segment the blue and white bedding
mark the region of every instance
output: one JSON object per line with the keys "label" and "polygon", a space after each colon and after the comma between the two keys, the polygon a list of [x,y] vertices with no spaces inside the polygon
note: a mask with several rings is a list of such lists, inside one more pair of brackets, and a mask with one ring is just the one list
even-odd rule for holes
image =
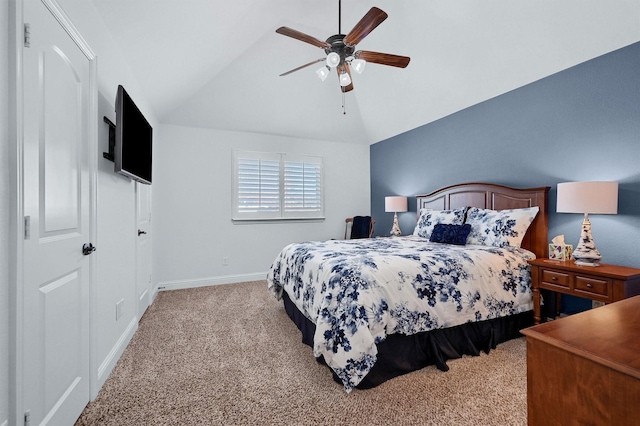
{"label": "blue and white bedding", "polygon": [[534,254],[522,248],[478,245],[454,245],[435,243],[417,236],[297,243],[284,247],[271,266],[267,279],[270,290],[279,301],[284,291],[306,317],[316,325],[313,350],[316,357],[321,356],[343,382],[345,390],[349,392],[363,379],[376,362],[377,344],[393,333],[410,334],[516,314],[533,309],[528,259],[536,258]]}

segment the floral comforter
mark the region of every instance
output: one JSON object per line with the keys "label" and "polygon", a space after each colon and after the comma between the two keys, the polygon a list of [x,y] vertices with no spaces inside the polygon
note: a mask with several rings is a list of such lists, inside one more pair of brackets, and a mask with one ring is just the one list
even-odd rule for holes
{"label": "floral comforter", "polygon": [[501,248],[477,245],[462,246],[434,243],[416,236],[296,243],[286,246],[275,259],[268,273],[268,288],[279,301],[284,290],[301,312],[316,325],[313,350],[316,357],[322,356],[343,382],[345,390],[349,392],[365,377],[376,361],[377,344],[393,333],[411,334],[525,312],[532,309],[530,270],[526,261],[535,258],[534,254],[524,249],[511,247]]}

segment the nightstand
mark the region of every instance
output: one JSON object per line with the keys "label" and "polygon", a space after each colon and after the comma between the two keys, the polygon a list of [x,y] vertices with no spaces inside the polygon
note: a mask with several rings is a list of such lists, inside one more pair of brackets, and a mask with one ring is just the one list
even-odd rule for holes
{"label": "nightstand", "polygon": [[622,266],[603,264],[597,267],[575,265],[575,261],[559,261],[541,258],[528,261],[531,266],[531,273],[534,308],[534,324],[539,324],[541,320],[540,309],[540,288],[556,292],[608,303],[615,302],[636,295],[640,295],[640,269]]}

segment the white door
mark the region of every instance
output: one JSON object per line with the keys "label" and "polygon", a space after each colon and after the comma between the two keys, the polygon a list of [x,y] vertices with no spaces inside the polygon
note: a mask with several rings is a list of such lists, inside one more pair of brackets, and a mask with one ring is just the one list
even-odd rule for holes
{"label": "white door", "polygon": [[136,182],[136,208],[137,226],[136,285],[138,301],[138,318],[141,318],[151,301],[151,235],[151,186]]}
{"label": "white door", "polygon": [[30,424],[72,425],[90,399],[89,332],[90,256],[83,254],[83,245],[90,242],[89,168],[90,120],[90,61],[40,0],[24,0],[24,22],[30,25],[30,47],[23,48],[24,186],[23,206],[26,224],[23,258],[23,299],[22,320],[23,386],[22,405]]}

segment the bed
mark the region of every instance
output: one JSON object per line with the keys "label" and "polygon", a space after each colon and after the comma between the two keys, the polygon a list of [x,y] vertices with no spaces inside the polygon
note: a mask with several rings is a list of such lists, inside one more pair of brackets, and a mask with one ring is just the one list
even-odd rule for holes
{"label": "bed", "polygon": [[443,371],[447,370],[446,360],[491,351],[497,344],[520,336],[520,330],[532,324],[532,305],[530,270],[527,260],[546,255],[548,223],[547,215],[548,187],[520,189],[485,183],[467,183],[451,186],[417,197],[417,224],[414,235],[355,240],[336,240],[295,243],[284,247],[271,266],[267,278],[268,288],[277,299],[282,299],[286,312],[301,331],[303,342],[311,346],[317,359],[332,369],[334,379],[349,392],[355,388],[371,388],[397,376],[434,364]]}

